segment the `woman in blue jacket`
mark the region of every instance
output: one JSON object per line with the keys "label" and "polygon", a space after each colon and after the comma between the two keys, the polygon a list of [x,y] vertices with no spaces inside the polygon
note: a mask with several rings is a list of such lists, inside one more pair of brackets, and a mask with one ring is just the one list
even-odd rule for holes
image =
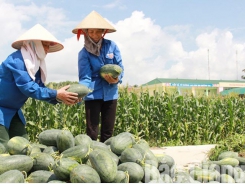
{"label": "woman in blue jacket", "polygon": [[100,134],[100,141],[103,142],[110,138],[113,134],[116,116],[116,111],[118,95],[118,84],[122,82],[123,72],[116,79],[108,75],[107,74],[104,80],[100,75],[100,69],[103,65],[110,64],[114,64],[119,65],[122,69],[124,69],[121,56],[120,51],[116,43],[110,40],[103,38],[106,33],[110,33],[116,31],[114,27],[109,24],[101,15],[94,11],[87,15],[84,19],[72,32],[76,34],[78,39],[82,33],[84,36],[84,46],[79,53],[78,58],[79,82],[85,85],[94,91],[90,93],[84,98],[85,103],[86,119],[86,132],[93,140],[97,140],[99,132],[99,123],[101,123]]}
{"label": "woman in blue jacket", "polygon": [[18,50],[8,56],[6,60],[1,63],[0,68],[0,143],[7,144],[9,139],[15,136],[22,136],[28,139],[28,135],[25,128],[26,121],[22,112],[21,108],[29,97],[39,100],[45,101],[54,104],[58,103],[57,99],[68,105],[76,103],[79,101],[76,93],[71,93],[66,91],[69,87],[69,85],[57,90],[47,88],[44,84],[47,76],[45,61],[46,53],[55,52],[63,49],[63,45],[57,41],[57,39],[53,36],[44,28],[39,24],[37,24],[17,39],[12,45],[12,47]]}

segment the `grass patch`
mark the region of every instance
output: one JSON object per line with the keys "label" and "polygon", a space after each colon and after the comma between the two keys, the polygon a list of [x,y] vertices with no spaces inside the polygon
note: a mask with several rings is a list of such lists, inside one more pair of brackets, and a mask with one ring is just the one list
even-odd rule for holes
{"label": "grass patch", "polygon": [[245,135],[238,134],[234,134],[232,135],[228,135],[226,139],[217,143],[217,145],[208,152],[208,158],[213,161],[218,159],[219,154],[225,151],[231,151],[238,152],[240,156],[245,157]]}

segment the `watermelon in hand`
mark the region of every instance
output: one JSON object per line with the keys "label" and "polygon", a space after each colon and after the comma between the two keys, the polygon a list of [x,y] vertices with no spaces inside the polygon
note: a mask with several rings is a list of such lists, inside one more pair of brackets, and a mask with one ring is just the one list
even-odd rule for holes
{"label": "watermelon in hand", "polygon": [[105,75],[109,75],[114,78],[116,78],[122,73],[122,69],[119,65],[113,64],[107,64],[103,66],[102,66],[100,70],[100,74],[103,79]]}
{"label": "watermelon in hand", "polygon": [[86,96],[86,95],[91,92],[93,91],[86,86],[81,84],[71,84],[69,88],[66,90],[69,92],[77,93],[78,94],[78,98],[82,98]]}

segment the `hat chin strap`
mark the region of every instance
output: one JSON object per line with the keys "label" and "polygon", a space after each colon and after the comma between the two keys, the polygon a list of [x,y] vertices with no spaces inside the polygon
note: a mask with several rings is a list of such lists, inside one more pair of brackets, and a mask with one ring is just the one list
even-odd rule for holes
{"label": "hat chin strap", "polygon": [[103,39],[105,35],[108,31],[108,30],[107,28],[102,36]]}
{"label": "hat chin strap", "polygon": [[[85,35],[87,34],[81,29],[78,29],[77,35],[77,39],[79,42],[80,36],[82,33]],[[102,36],[103,39],[105,35],[108,31],[108,30],[107,28]]]}
{"label": "hat chin strap", "polygon": [[81,33],[86,34],[81,30],[83,29],[78,29],[77,36],[77,38],[78,42],[81,34]]}

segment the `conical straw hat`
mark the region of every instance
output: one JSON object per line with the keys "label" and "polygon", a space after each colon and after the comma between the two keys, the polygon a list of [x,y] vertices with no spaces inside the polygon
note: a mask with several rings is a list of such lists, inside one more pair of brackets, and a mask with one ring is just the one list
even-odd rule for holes
{"label": "conical straw hat", "polygon": [[16,49],[20,49],[23,44],[23,41],[32,40],[39,40],[44,41],[51,42],[51,43],[49,47],[49,53],[58,51],[63,49],[64,47],[52,34],[39,24],[34,25],[32,28],[27,31],[16,40],[12,43],[12,47]]}
{"label": "conical straw hat", "polygon": [[[77,34],[79,29],[103,29],[107,30],[107,33],[111,33],[116,31],[116,29],[103,18],[100,14],[95,11],[93,11],[85,17],[76,27],[76,28],[71,31],[75,34]],[[83,32],[80,33],[83,34]]]}

